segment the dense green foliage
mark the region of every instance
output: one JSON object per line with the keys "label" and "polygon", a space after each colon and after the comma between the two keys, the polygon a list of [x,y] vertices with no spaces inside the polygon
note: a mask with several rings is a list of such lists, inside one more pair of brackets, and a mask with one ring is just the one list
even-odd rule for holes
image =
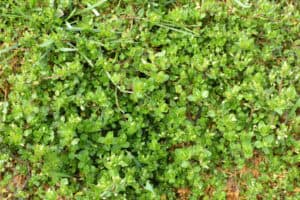
{"label": "dense green foliage", "polygon": [[1,0],[0,5],[0,191],[0,199],[163,199],[235,199],[300,199],[300,142],[300,118],[299,114],[300,100],[300,10],[299,1],[287,0],[230,1],[204,0],[195,1],[185,0],[125,0],[121,1],[79,0],[42,1],[36,0]]}

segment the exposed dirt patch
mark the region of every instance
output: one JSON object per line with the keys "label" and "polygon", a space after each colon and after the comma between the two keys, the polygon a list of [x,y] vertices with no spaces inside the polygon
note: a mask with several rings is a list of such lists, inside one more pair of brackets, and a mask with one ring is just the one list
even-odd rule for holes
{"label": "exposed dirt patch", "polygon": [[188,200],[191,193],[192,192],[188,189],[190,188],[181,188],[177,189],[178,200]]}
{"label": "exposed dirt patch", "polygon": [[30,174],[27,175],[23,174],[22,174],[16,170],[16,166],[19,165],[26,165],[28,169],[28,171],[30,171],[30,167],[27,162],[26,164],[25,162],[18,159],[12,161],[10,162],[14,164],[13,165],[7,166],[4,172],[5,173],[0,173],[0,182],[3,181],[4,175],[4,174],[9,175],[10,173],[11,177],[6,185],[0,185],[0,199],[10,200],[17,199],[16,194],[18,191],[22,191],[25,188],[30,177]]}
{"label": "exposed dirt patch", "polygon": [[233,178],[235,177],[231,177],[227,180],[226,189],[226,199],[229,200],[238,200],[240,199],[239,194],[239,187],[237,181]]}
{"label": "exposed dirt patch", "polygon": [[211,198],[212,198],[215,190],[213,187],[214,186],[209,185],[205,190],[205,194]]}
{"label": "exposed dirt patch", "polygon": [[176,149],[187,147],[189,147],[195,144],[193,143],[195,142],[183,142],[181,143],[175,144],[168,149],[170,151],[174,151]]}

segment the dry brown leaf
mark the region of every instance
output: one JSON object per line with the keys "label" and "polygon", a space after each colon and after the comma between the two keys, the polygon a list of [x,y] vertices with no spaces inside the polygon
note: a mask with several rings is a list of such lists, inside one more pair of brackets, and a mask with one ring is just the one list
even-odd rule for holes
{"label": "dry brown leaf", "polygon": [[13,186],[18,189],[22,189],[25,184],[26,180],[26,177],[23,175],[16,175],[15,177],[14,175],[12,182],[13,182]]}

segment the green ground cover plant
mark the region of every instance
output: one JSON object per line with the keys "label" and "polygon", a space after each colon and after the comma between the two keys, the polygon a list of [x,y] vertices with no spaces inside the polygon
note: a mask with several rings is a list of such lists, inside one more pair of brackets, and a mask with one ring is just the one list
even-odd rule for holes
{"label": "green ground cover plant", "polygon": [[43,199],[47,200],[78,199],[116,199],[143,200],[192,199],[300,199],[300,94],[300,2],[296,0],[260,0],[254,1],[236,0],[71,0],[0,0],[0,199]]}

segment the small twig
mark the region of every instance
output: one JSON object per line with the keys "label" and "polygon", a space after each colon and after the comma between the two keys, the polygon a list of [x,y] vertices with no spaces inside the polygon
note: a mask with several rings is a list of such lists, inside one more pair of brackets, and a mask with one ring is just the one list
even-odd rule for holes
{"label": "small twig", "polygon": [[122,89],[121,87],[114,82],[110,74],[108,73],[110,72],[105,71],[106,74],[109,79],[117,89],[119,89],[121,92],[126,93],[132,94],[133,92],[134,91],[130,91]]}
{"label": "small twig", "polygon": [[61,76],[55,75],[52,76],[44,77],[43,76],[42,80],[57,79],[62,77]]}
{"label": "small twig", "polygon": [[7,101],[8,95],[8,90],[7,86],[4,90],[4,100]]}

